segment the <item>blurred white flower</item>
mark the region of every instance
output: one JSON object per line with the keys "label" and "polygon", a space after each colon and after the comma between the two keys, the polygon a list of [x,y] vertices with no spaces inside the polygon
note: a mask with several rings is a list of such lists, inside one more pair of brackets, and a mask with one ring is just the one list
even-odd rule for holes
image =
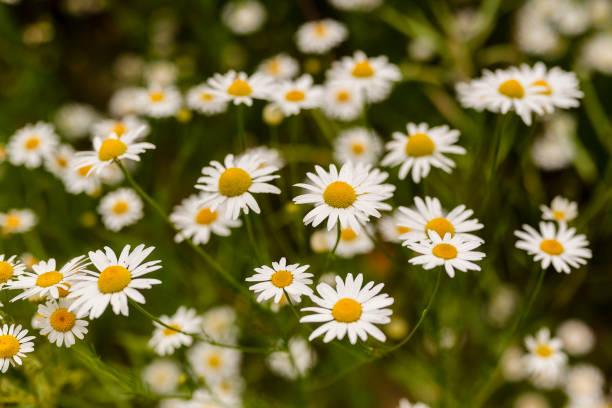
{"label": "blurred white flower", "polygon": [[156,359],[144,368],[142,374],[143,381],[148,384],[154,394],[165,395],[173,394],[178,387],[181,374],[181,369],[179,365],[176,361],[167,359]]}
{"label": "blurred white flower", "polygon": [[265,7],[260,2],[253,0],[247,0],[243,1],[231,1],[226,3],[222,10],[221,18],[225,25],[229,27],[234,33],[242,35],[250,34],[260,29],[266,20],[267,14]]}
{"label": "blurred white flower", "polygon": [[339,44],[346,39],[348,35],[348,31],[345,26],[341,23],[331,19],[322,19],[324,20],[312,21],[305,23],[299,27],[296,33],[296,41],[298,49],[303,53],[320,54],[324,54]]}
{"label": "blurred white flower", "polygon": [[272,371],[276,374],[290,380],[294,380],[299,377],[305,377],[316,362],[316,353],[304,339],[300,337],[292,337],[288,343],[288,351],[279,351],[271,353],[267,358],[266,361]]}
{"label": "blurred white flower", "polygon": [[61,106],[55,114],[55,123],[62,134],[70,139],[78,139],[86,136],[89,132],[93,123],[99,119],[99,115],[94,108],[89,105],[77,103],[72,103]]}
{"label": "blurred white flower", "polygon": [[565,349],[571,356],[579,356],[589,353],[593,348],[595,344],[595,335],[591,327],[582,321],[577,319],[570,319],[563,322],[557,329],[557,334],[562,340]]}

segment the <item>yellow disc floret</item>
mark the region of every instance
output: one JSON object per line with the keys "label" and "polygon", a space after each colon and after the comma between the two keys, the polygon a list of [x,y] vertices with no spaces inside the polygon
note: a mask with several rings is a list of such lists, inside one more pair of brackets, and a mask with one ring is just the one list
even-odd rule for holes
{"label": "yellow disc floret", "polygon": [[39,146],[40,142],[40,141],[38,137],[30,137],[25,143],[25,147],[27,150],[31,150],[35,149]]}
{"label": "yellow disc floret", "polygon": [[250,85],[245,81],[240,79],[236,79],[227,89],[227,93],[231,95],[241,97],[248,96],[252,94],[252,89]]}
{"label": "yellow disc floret", "polygon": [[303,91],[297,90],[291,90],[285,94],[285,99],[288,101],[293,102],[297,102],[301,101],[305,99],[305,94]]}
{"label": "yellow disc floret", "polygon": [[441,237],[439,238],[444,238],[446,233],[450,233],[451,237],[454,235],[455,230],[451,222],[445,218],[441,217],[431,219],[425,226],[425,231],[429,236],[429,229],[434,231]]}
{"label": "yellow disc floret", "polygon": [[64,278],[63,274],[57,271],[50,271],[40,274],[37,278],[36,285],[40,287],[50,287],[59,283]]}
{"label": "yellow disc floret", "polygon": [[436,245],[435,245],[432,251],[433,255],[439,258],[448,260],[456,258],[457,254],[457,249],[453,245],[445,243],[441,243]]}
{"label": "yellow disc floret", "polygon": [[362,307],[360,303],[355,300],[351,298],[342,298],[335,303],[332,310],[332,315],[336,321],[347,323],[355,322],[361,317],[362,311]]}
{"label": "yellow disc floret", "polygon": [[374,71],[370,64],[368,60],[364,60],[356,63],[352,71],[352,75],[356,77],[362,78],[366,78],[370,77],[374,75]]}
{"label": "yellow disc floret", "polygon": [[14,269],[12,265],[8,262],[4,261],[0,261],[0,284],[6,282],[11,279],[14,273]]}
{"label": "yellow disc floret", "polygon": [[540,245],[540,249],[550,255],[560,255],[564,252],[564,248],[563,246],[558,240],[554,239],[547,239],[542,241]]}
{"label": "yellow disc floret", "polygon": [[123,214],[128,211],[129,208],[127,203],[124,201],[119,201],[114,204],[114,205],[112,209],[113,213],[117,215],[119,215]]}
{"label": "yellow disc floret", "polygon": [[550,357],[553,353],[553,351],[549,346],[545,345],[539,345],[536,350],[536,354],[541,357],[546,358]]}
{"label": "yellow disc floret", "polygon": [[279,288],[283,288],[290,285],[293,281],[293,276],[291,272],[286,270],[279,270],[274,273],[271,277],[271,281],[275,286]]}
{"label": "yellow disc floret", "polygon": [[525,92],[523,87],[520,82],[514,79],[510,79],[505,81],[499,86],[498,91],[501,94],[510,98],[516,99],[520,99],[524,97]]}
{"label": "yellow disc floret", "polygon": [[132,278],[129,270],[122,266],[116,265],[112,265],[105,268],[98,277],[98,289],[103,293],[114,293],[122,291],[130,283]]}
{"label": "yellow disc floret", "polygon": [[74,326],[76,321],[76,317],[73,312],[69,311],[65,308],[59,308],[53,312],[49,318],[50,326],[55,330],[59,332],[67,332],[71,330]]}
{"label": "yellow disc floret", "polygon": [[431,138],[427,135],[423,133],[416,133],[409,136],[405,148],[405,153],[409,156],[413,157],[417,157],[428,156],[433,154],[435,150],[435,144]]}
{"label": "yellow disc floret", "polygon": [[218,182],[219,192],[226,197],[232,197],[241,195],[248,191],[248,190],[252,184],[252,180],[249,174],[241,168],[233,167],[225,170],[221,175]]}
{"label": "yellow disc floret", "polygon": [[340,239],[344,241],[349,241],[349,242],[354,240],[357,238],[357,234],[355,232],[352,228],[341,229]]}
{"label": "yellow disc floret", "polygon": [[11,358],[19,352],[20,348],[20,344],[16,337],[6,334],[8,335],[0,335],[0,358]]}
{"label": "yellow disc floret", "polygon": [[217,211],[211,211],[210,208],[206,207],[199,210],[197,214],[196,215],[195,222],[201,225],[208,225],[212,223],[216,220],[218,215]]}
{"label": "yellow disc floret", "polygon": [[171,336],[179,333],[178,330],[181,330],[180,325],[176,324],[171,324],[169,325],[172,329],[166,327],[163,331],[163,335],[167,337],[167,336]]}
{"label": "yellow disc floret", "polygon": [[116,139],[105,139],[102,143],[98,152],[98,158],[102,161],[106,161],[115,159],[123,154],[127,151],[127,145],[120,140]]}
{"label": "yellow disc floret", "polygon": [[323,193],[323,200],[330,206],[336,208],[349,208],[356,200],[356,194],[354,188],[346,182],[340,181],[335,181],[327,186]]}
{"label": "yellow disc floret", "polygon": [[551,95],[552,93],[552,89],[546,80],[538,80],[532,83],[533,86],[539,86],[545,88],[543,91],[538,92],[539,94],[546,95]]}

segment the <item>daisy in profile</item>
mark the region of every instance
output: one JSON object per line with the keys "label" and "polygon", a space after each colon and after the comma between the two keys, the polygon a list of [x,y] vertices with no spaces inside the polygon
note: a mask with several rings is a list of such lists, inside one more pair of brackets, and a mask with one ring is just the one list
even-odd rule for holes
{"label": "daisy in profile", "polygon": [[389,63],[386,56],[372,57],[368,57],[361,51],[356,51],[352,57],[344,57],[339,61],[334,62],[327,74],[328,79],[333,80],[346,80],[363,93],[367,102],[378,102],[387,98],[391,91],[394,83],[400,81],[402,77],[399,68],[395,65]]}
{"label": "daisy in profile", "polygon": [[38,306],[38,315],[42,317],[39,319],[40,329],[40,334],[47,337],[50,342],[56,344],[59,348],[63,345],[68,348],[75,344],[75,337],[81,340],[88,331],[87,327],[89,323],[85,320],[79,319],[75,313],[69,310],[72,301],[64,298],[58,300],[52,299]]}
{"label": "daisy in profile", "polygon": [[17,279],[25,270],[26,266],[18,260],[16,255],[11,256],[5,259],[5,255],[0,253],[0,290],[6,285],[10,285],[13,281],[13,279]]}
{"label": "daisy in profile", "polygon": [[281,110],[285,116],[298,115],[302,109],[311,109],[319,106],[321,94],[321,90],[319,86],[313,86],[313,80],[310,75],[305,74],[295,80],[284,80],[274,87],[270,95],[271,99]]}
{"label": "daisy in profile", "polygon": [[[341,228],[340,239],[335,252],[338,256],[345,258],[350,258],[356,255],[370,253],[374,248],[374,244],[363,229],[358,233],[351,228]],[[337,239],[337,231],[331,230],[326,232],[327,247],[330,251],[334,247]],[[372,232],[370,227],[367,225],[363,227],[371,232]]]}
{"label": "daisy in profile", "polygon": [[143,205],[142,201],[136,192],[129,188],[121,188],[109,193],[102,198],[98,207],[98,211],[106,228],[112,231],[119,231],[124,227],[134,224],[143,217]]}
{"label": "daisy in profile", "polygon": [[236,312],[232,307],[223,305],[211,308],[202,315],[202,329],[205,335],[214,341],[226,344],[235,344],[237,341],[239,333],[239,328],[237,325],[237,317]]}
{"label": "daisy in profile", "polygon": [[428,408],[430,407],[426,404],[419,402],[414,403],[410,403],[408,399],[402,398],[399,402],[398,408]]}
{"label": "daisy in profile", "polygon": [[339,222],[341,228],[351,228],[358,234],[361,229],[360,223],[366,223],[371,216],[381,217],[379,210],[391,210],[390,206],[382,201],[392,197],[395,186],[382,183],[389,175],[372,168],[368,165],[359,164],[355,165],[349,162],[341,167],[340,172],[333,163],[327,173],[321,166],[315,166],[316,173],[306,173],[312,184],[301,183],[294,185],[309,191],[305,194],[297,196],[292,200],[297,204],[314,204],[315,208],[305,215],[303,220],[306,225],[317,226],[327,218],[327,229],[331,230]]}
{"label": "daisy in profile", "polygon": [[272,353],[267,357],[266,361],[271,370],[276,374],[289,380],[294,380],[300,377],[305,377],[315,364],[317,359],[315,352],[309,344],[301,337],[296,337],[291,338],[288,342],[288,351],[277,351]]}
{"label": "daisy in profile", "polygon": [[543,62],[538,62],[532,68],[525,64],[521,65],[520,70],[526,78],[529,78],[531,86],[540,86],[544,88],[540,93],[545,96],[546,111],[551,114],[557,108],[565,109],[579,107],[579,99],[584,96],[583,92],[579,90],[579,82],[576,76],[573,72],[567,72],[558,67],[548,69]]}
{"label": "daisy in profile", "polygon": [[190,109],[208,116],[222,113],[227,110],[228,102],[224,99],[213,93],[212,88],[205,83],[204,83],[189,89],[186,96],[186,101],[187,105]]}
{"label": "daisy in profile", "polygon": [[173,354],[175,350],[183,346],[191,346],[193,340],[193,336],[176,331],[179,330],[186,333],[196,333],[200,331],[201,319],[197,314],[195,310],[181,306],[174,315],[170,317],[165,315],[160,316],[161,321],[176,330],[172,330],[157,323],[151,339],[149,342],[149,346],[155,349],[156,353],[161,356]]}
{"label": "daisy in profile", "polygon": [[150,289],[152,285],[162,283],[157,279],[141,278],[145,275],[161,268],[160,260],[143,262],[153,251],[154,247],[145,248],[145,244],[140,244],[130,252],[130,245],[125,245],[118,258],[111,248],[105,246],[105,250],[89,251],[89,259],[99,272],[86,271],[71,288],[71,292],[68,297],[76,300],[70,305],[70,310],[76,310],[78,316],[89,314],[90,319],[99,318],[110,303],[114,314],[128,316],[128,298],[138,303],[145,304],[145,297],[137,290],[142,289]]}
{"label": "daisy in profile", "polygon": [[26,299],[32,296],[43,297],[49,297],[54,299],[58,299],[62,290],[67,291],[78,276],[86,272],[86,268],[90,264],[88,259],[83,255],[72,259],[58,270],[55,259],[52,258],[47,261],[41,261],[32,267],[33,272],[25,272],[19,275],[18,278],[9,285],[9,289],[23,289],[22,293],[14,297],[11,302],[21,299]]}
{"label": "daisy in profile", "polygon": [[475,218],[470,218],[473,214],[472,209],[466,209],[465,205],[460,205],[448,212],[443,210],[440,201],[436,198],[426,196],[424,200],[418,196],[414,198],[415,207],[413,209],[401,206],[398,209],[400,216],[398,223],[398,227],[409,229],[401,238],[405,240],[420,241],[426,239],[431,239],[431,231],[436,232],[439,237],[444,237],[446,233],[450,233],[451,237],[458,236],[466,240],[474,240],[484,242],[481,238],[470,233],[482,229],[483,225]]}
{"label": "daisy in profile", "polygon": [[139,112],[145,115],[156,118],[164,118],[173,116],[178,113],[182,105],[182,97],[178,89],[173,86],[168,86],[164,87],[153,84],[147,89],[142,89],[138,98],[138,102]]}
{"label": "daisy in profile", "polygon": [[321,107],[326,116],[330,118],[346,121],[351,121],[357,119],[363,112],[365,102],[363,94],[360,90],[355,88],[348,80],[336,80],[332,81],[327,81],[324,86],[321,102]]}
{"label": "daisy in profile", "polygon": [[95,123],[92,127],[92,135],[94,139],[99,138],[103,140],[109,137],[113,134],[119,138],[127,133],[138,130],[142,127],[145,129],[139,133],[139,137],[143,139],[147,137],[150,132],[150,126],[146,121],[134,115],[128,115],[118,119],[105,119]]}
{"label": "daisy in profile", "polygon": [[578,214],[577,203],[560,196],[555,196],[552,201],[550,207],[543,205],[540,206],[540,210],[542,211],[542,218],[545,220],[552,220],[556,221],[560,223],[570,221],[576,218]]}
{"label": "daisy in profile", "polygon": [[262,160],[257,154],[245,154],[236,159],[232,154],[228,154],[222,164],[217,161],[212,161],[209,166],[203,168],[202,172],[204,176],[199,178],[195,187],[210,193],[202,204],[209,205],[212,210],[216,210],[221,204],[225,206],[224,215],[232,219],[237,219],[241,212],[248,213],[250,207],[255,213],[260,214],[260,209],[252,194],[257,193],[267,193],[280,194],[280,189],[268,183],[281,176],[272,174],[278,169],[272,166],[266,166],[260,167]]}
{"label": "daisy in profile", "polygon": [[362,127],[354,127],[341,131],[334,142],[334,157],[337,162],[344,164],[350,161],[354,163],[361,163],[373,165],[377,163],[380,154],[382,150],[382,143],[375,131]]}
{"label": "daisy in profile", "polygon": [[308,296],[312,295],[313,291],[308,285],[312,284],[312,274],[304,272],[311,266],[307,265],[291,264],[287,266],[286,258],[282,257],[279,262],[272,262],[272,268],[266,265],[254,269],[256,274],[245,279],[247,282],[258,282],[248,288],[258,295],[257,301],[262,302],[267,300],[273,298],[274,303],[279,303],[285,292],[290,296],[293,303],[300,303],[302,295]]}
{"label": "daisy in profile", "polygon": [[410,227],[405,226],[406,222],[406,216],[398,209],[391,215],[386,215],[382,217],[377,226],[380,233],[385,241],[392,243],[402,242],[404,239],[401,237],[411,231]]}
{"label": "daisy in profile", "polygon": [[29,209],[12,209],[4,213],[0,213],[0,226],[2,233],[8,234],[17,233],[23,233],[32,229],[37,223],[38,219],[35,213]]}
{"label": "daisy in profile", "polygon": [[256,73],[250,76],[243,72],[236,72],[232,70],[223,75],[217,73],[207,81],[211,89],[211,93],[225,101],[232,101],[235,105],[244,104],[251,106],[254,99],[267,99],[272,85],[273,79],[266,75]]}
{"label": "daisy in profile", "polygon": [[576,268],[587,263],[587,259],[590,259],[592,255],[591,251],[588,247],[589,243],[584,235],[580,234],[576,235],[575,228],[568,228],[566,223],[560,223],[557,230],[554,223],[550,222],[540,222],[539,227],[539,231],[528,225],[523,225],[523,230],[518,230],[513,233],[519,238],[515,245],[516,247],[525,251],[530,255],[533,255],[535,262],[541,262],[541,266],[545,269],[552,265],[557,272],[564,272],[568,274],[571,272],[571,268]]}
{"label": "daisy in profile", "polygon": [[24,165],[29,168],[35,168],[40,166],[47,157],[50,157],[58,144],[59,140],[52,125],[44,122],[38,122],[35,124],[29,124],[18,130],[11,137],[6,147],[6,151],[10,162],[15,165]]}
{"label": "daisy in profile", "polygon": [[81,159],[73,155],[64,173],[62,178],[67,192],[74,194],[79,194],[84,193],[91,196],[97,195],[101,190],[101,180],[99,176],[95,174],[90,174],[93,165],[89,164],[85,165],[81,165]]}
{"label": "daisy in profile", "polygon": [[140,142],[136,141],[143,138],[143,134],[147,131],[147,127],[141,127],[137,129],[124,134],[120,137],[115,134],[111,134],[105,139],[95,138],[93,142],[94,151],[79,152],[75,154],[76,159],[74,166],[79,169],[86,166],[91,166],[87,175],[94,174],[99,175],[104,168],[111,165],[115,161],[127,159],[135,161],[140,161],[139,155],[143,153],[148,149],[155,149],[155,145],[145,142]]}
{"label": "daisy in profile", "polygon": [[180,205],[176,206],[170,215],[170,219],[179,231],[175,236],[175,242],[181,242],[185,239],[191,239],[196,245],[207,244],[213,233],[220,236],[229,236],[231,233],[231,228],[236,228],[242,225],[242,221],[227,218],[223,209],[212,210],[209,206],[201,204],[206,201],[207,193],[201,193],[192,195],[182,201]]}
{"label": "daisy in profile", "polygon": [[74,154],[74,151],[71,145],[65,144],[60,144],[55,150],[52,154],[45,158],[44,164],[46,169],[51,173],[57,177],[61,179],[64,175],[68,168],[69,163]]}
{"label": "daisy in profile", "polygon": [[426,270],[432,269],[438,266],[443,266],[449,277],[454,277],[455,273],[455,269],[464,272],[471,270],[479,271],[482,268],[473,262],[482,260],[485,256],[483,252],[472,251],[482,244],[482,240],[466,239],[457,235],[452,237],[448,231],[442,239],[436,231],[429,230],[429,240],[424,240],[419,242],[410,240],[405,241],[403,245],[420,254],[420,255],[410,259],[409,263],[415,265],[421,265]]}
{"label": "daisy in profile", "polygon": [[348,35],[348,31],[345,26],[341,23],[332,19],[324,19],[322,20],[308,22],[300,26],[296,33],[296,43],[298,48],[302,53],[319,54],[323,54],[327,52],[338,45],[346,39]]}
{"label": "daisy in profile", "polygon": [[34,343],[30,340],[34,340],[35,336],[27,336],[28,330],[24,328],[22,331],[22,326],[13,324],[9,325],[5,323],[0,330],[0,372],[5,373],[8,369],[9,365],[14,366],[22,364],[22,358],[26,358],[26,353],[30,353],[34,351]]}
{"label": "daisy in profile", "polygon": [[568,359],[566,354],[562,350],[562,343],[560,339],[556,338],[551,338],[549,328],[541,328],[538,332],[535,337],[530,335],[525,338],[525,344],[528,352],[523,358],[526,369],[532,381],[537,385],[544,388],[552,388],[560,382],[564,374]]}
{"label": "daisy in profile", "polygon": [[464,148],[455,144],[459,138],[459,131],[452,129],[445,125],[430,128],[426,123],[417,124],[407,123],[407,135],[397,131],[393,133],[393,140],[386,144],[387,154],[380,163],[384,166],[394,167],[400,165],[399,178],[403,180],[410,171],[413,181],[417,183],[429,174],[431,167],[439,168],[449,173],[456,164],[444,154],[465,154],[466,152]]}
{"label": "daisy in profile", "polygon": [[276,80],[292,79],[299,71],[299,64],[295,59],[284,53],[281,53],[265,60],[258,66],[257,72],[271,77]]}
{"label": "daisy in profile", "polygon": [[350,272],[344,281],[340,277],[336,277],[336,288],[321,282],[317,287],[318,296],[312,294],[311,299],[318,306],[302,308],[303,312],[314,312],[312,314],[302,317],[299,322],[311,322],[324,323],[312,332],[309,338],[311,340],[324,334],[323,342],[327,343],[336,338],[340,340],[347,334],[351,343],[355,344],[358,336],[364,342],[369,335],[382,342],[386,340],[385,334],[374,325],[389,323],[392,310],[386,307],[394,303],[394,299],[386,294],[379,294],[383,287],[383,282],[375,286],[373,281],[362,286],[363,280],[363,275],[359,273],[355,279]]}
{"label": "daisy in profile", "polygon": [[142,374],[142,379],[150,388],[153,393],[160,395],[168,395],[173,394],[177,390],[182,372],[180,365],[176,361],[167,359],[156,359],[144,368]]}
{"label": "daisy in profile", "polygon": [[241,359],[241,353],[238,349],[220,347],[205,343],[196,343],[187,353],[187,358],[195,374],[199,377],[204,378],[207,383],[214,384],[226,378],[238,376]]}

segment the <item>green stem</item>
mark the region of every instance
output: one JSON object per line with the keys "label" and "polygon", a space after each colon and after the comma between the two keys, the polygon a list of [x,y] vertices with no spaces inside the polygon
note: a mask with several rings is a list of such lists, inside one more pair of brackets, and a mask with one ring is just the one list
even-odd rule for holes
{"label": "green stem", "polygon": [[337,235],[335,244],[332,250],[333,251],[328,252],[322,273],[326,273],[330,263],[333,257],[334,258],[335,257],[335,253],[339,244],[341,236],[341,230],[340,223],[338,220],[337,227]]}
{"label": "green stem", "polygon": [[260,265],[262,263],[261,258],[261,252],[256,242],[251,221],[250,214],[245,212],[244,216],[247,232],[248,238],[255,254],[255,258]]}
{"label": "green stem", "polygon": [[239,139],[241,144],[241,148],[243,151],[246,150],[246,138],[244,118],[244,108],[242,104],[236,106],[236,118],[237,122],[238,130],[237,129]]}
{"label": "green stem", "polygon": [[597,95],[597,93],[590,79],[586,78],[583,78],[582,83],[582,88],[584,92],[584,104],[585,110],[590,121],[601,144],[612,154],[612,125]]}

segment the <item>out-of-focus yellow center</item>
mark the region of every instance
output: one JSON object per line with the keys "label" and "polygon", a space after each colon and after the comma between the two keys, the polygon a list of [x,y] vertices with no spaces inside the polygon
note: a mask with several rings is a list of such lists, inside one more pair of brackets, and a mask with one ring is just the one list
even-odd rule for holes
{"label": "out-of-focus yellow center", "polygon": [[349,92],[345,91],[340,91],[336,93],[336,99],[340,102],[347,102],[350,98],[350,96]]}
{"label": "out-of-focus yellow center", "polygon": [[210,101],[214,98],[212,94],[205,92],[204,91],[201,95],[201,99],[205,101]]}
{"label": "out-of-focus yellow center", "polygon": [[9,263],[5,261],[0,261],[0,284],[6,282],[11,279],[14,273],[14,269],[13,266]]}
{"label": "out-of-focus yellow center", "polygon": [[555,220],[560,221],[561,221],[565,220],[566,216],[565,217],[565,212],[556,210],[558,211],[553,211],[552,214]]}
{"label": "out-of-focus yellow center", "polygon": [[564,252],[564,248],[563,246],[558,240],[554,239],[547,239],[542,241],[540,245],[540,249],[550,255],[560,255]]}
{"label": "out-of-focus yellow center", "polygon": [[40,140],[39,138],[34,136],[35,137],[30,137],[25,143],[25,147],[27,150],[31,150],[35,149],[39,146],[40,142]]}
{"label": "out-of-focus yellow center", "polygon": [[107,139],[102,142],[99,150],[98,155],[99,160],[104,161],[112,160],[124,154],[127,150],[127,145],[120,140],[116,139]]}
{"label": "out-of-focus yellow center", "polygon": [[285,94],[285,99],[288,101],[293,102],[297,102],[302,101],[305,97],[305,93],[299,90],[291,90]]}
{"label": "out-of-focus yellow center", "polygon": [[213,368],[218,368],[221,364],[221,360],[218,355],[211,355],[208,359],[208,365]]}
{"label": "out-of-focus yellow center", "polygon": [[270,74],[274,75],[278,75],[280,71],[280,65],[277,59],[273,59],[266,64],[266,69]]}
{"label": "out-of-focus yellow center", "polygon": [[314,29],[315,34],[319,37],[323,37],[326,35],[327,31],[325,24],[319,22],[315,24]]}
{"label": "out-of-focus yellow center", "polygon": [[65,168],[67,164],[67,160],[66,158],[61,156],[57,156],[56,159],[56,164],[61,168]]}
{"label": "out-of-focus yellow center", "polygon": [[71,330],[74,326],[76,321],[76,317],[73,312],[69,311],[65,308],[59,308],[52,313],[49,319],[51,325],[53,329],[59,332],[67,332]]}
{"label": "out-of-focus yellow center", "polygon": [[340,238],[344,241],[349,241],[349,242],[354,240],[358,237],[354,230],[350,228],[346,228],[341,230]]}
{"label": "out-of-focus yellow center", "polygon": [[279,270],[274,273],[271,277],[271,281],[275,286],[279,288],[283,288],[290,285],[293,281],[293,276],[291,272],[286,270]]}
{"label": "out-of-focus yellow center", "polygon": [[58,293],[60,297],[65,297],[70,293],[68,289],[72,286],[68,283],[64,282],[63,285],[67,287],[67,289],[61,286],[58,286]]}
{"label": "out-of-focus yellow center", "polygon": [[351,147],[351,151],[355,154],[358,155],[362,154],[365,150],[365,146],[362,143],[356,142],[354,143],[353,143]]}
{"label": "out-of-focus yellow center", "polygon": [[113,125],[112,132],[114,133],[119,137],[123,135],[127,130],[127,129],[123,123],[121,122],[115,122],[114,127]]}
{"label": "out-of-focus yellow center", "polygon": [[359,319],[362,313],[362,307],[360,303],[355,300],[351,298],[342,298],[336,302],[332,309],[332,315],[336,321],[347,323],[355,322]]}
{"label": "out-of-focus yellow center", "polygon": [[429,236],[429,229],[434,231],[441,237],[439,238],[444,238],[446,233],[450,233],[451,237],[454,235],[455,230],[451,222],[446,219],[441,217],[431,219],[425,226],[425,231]]}
{"label": "out-of-focus yellow center", "polygon": [[364,60],[356,63],[352,71],[352,75],[359,78],[366,78],[370,77],[374,75],[374,71],[370,64],[368,60]]}
{"label": "out-of-focus yellow center", "polygon": [[435,150],[435,145],[432,139],[427,135],[423,133],[416,133],[409,136],[405,147],[405,151],[407,155],[413,157],[417,157],[428,156],[433,154]]}
{"label": "out-of-focus yellow center", "polygon": [[524,97],[525,92],[523,87],[520,82],[514,79],[510,79],[505,81],[500,85],[498,89],[499,93],[510,98],[516,99],[520,99]]}
{"label": "out-of-focus yellow center", "polygon": [[5,221],[6,227],[11,228],[17,228],[21,223],[20,217],[14,214],[10,214],[6,216]]}
{"label": "out-of-focus yellow center", "polygon": [[339,181],[335,181],[327,186],[323,193],[323,198],[326,203],[330,206],[336,208],[347,208],[351,206],[356,200],[356,194],[354,188],[345,182]]}
{"label": "out-of-focus yellow center", "polygon": [[119,201],[115,203],[112,209],[112,210],[114,214],[119,215],[123,214],[128,211],[128,204],[124,201]]}
{"label": "out-of-focus yellow center", "polygon": [[63,274],[57,271],[50,271],[40,274],[37,278],[36,285],[40,287],[49,287],[58,284],[63,278]]}
{"label": "out-of-focus yellow center", "polygon": [[[176,334],[179,333],[177,330],[180,330],[180,325],[176,324],[170,324],[169,326],[173,328],[173,329],[168,328],[164,328],[163,333],[164,336],[171,336]],[[172,330],[175,329],[177,329],[176,330]]]}
{"label": "out-of-focus yellow center", "polygon": [[548,83],[548,82],[542,79],[543,80],[538,80],[532,83],[533,86],[540,86],[545,88],[545,90],[538,92],[539,94],[546,95],[551,95],[552,93],[552,89]]}
{"label": "out-of-focus yellow center", "polygon": [[219,192],[226,197],[232,197],[241,195],[248,191],[248,190],[252,184],[252,180],[249,174],[241,168],[233,167],[225,170],[221,175],[218,182]]}
{"label": "out-of-focus yellow center", "polygon": [[227,93],[231,95],[240,97],[252,95],[252,89],[250,85],[245,81],[240,79],[236,79],[227,89]]}
{"label": "out-of-focus yellow center", "polygon": [[447,260],[456,258],[457,254],[457,249],[453,245],[444,243],[440,243],[435,246],[432,251],[433,255],[439,258],[445,259]]}
{"label": "out-of-focus yellow center", "polygon": [[165,96],[163,92],[159,91],[152,91],[154,92],[149,92],[149,97],[152,102],[161,102],[164,100]]}
{"label": "out-of-focus yellow center", "polygon": [[216,220],[218,215],[217,211],[211,211],[210,208],[206,207],[199,210],[197,214],[195,219],[197,224],[204,225],[208,225],[215,221]]}
{"label": "out-of-focus yellow center", "polygon": [[78,174],[82,177],[86,177],[88,174],[92,167],[92,165],[87,165],[82,167],[81,167],[77,170]]}
{"label": "out-of-focus yellow center", "polygon": [[16,337],[6,334],[8,335],[0,335],[0,358],[11,358],[19,352],[20,348],[20,344]]}
{"label": "out-of-focus yellow center", "polygon": [[130,283],[132,278],[129,270],[122,266],[116,265],[112,265],[105,268],[98,277],[98,288],[100,292],[105,294],[110,293],[114,293],[122,291]]}
{"label": "out-of-focus yellow center", "polygon": [[536,350],[536,354],[541,357],[546,358],[550,357],[553,353],[553,350],[549,347],[546,345],[539,345]]}
{"label": "out-of-focus yellow center", "polygon": [[398,226],[396,227],[398,234],[400,234],[401,235],[407,233],[411,231],[412,230],[408,227],[402,226]]}

